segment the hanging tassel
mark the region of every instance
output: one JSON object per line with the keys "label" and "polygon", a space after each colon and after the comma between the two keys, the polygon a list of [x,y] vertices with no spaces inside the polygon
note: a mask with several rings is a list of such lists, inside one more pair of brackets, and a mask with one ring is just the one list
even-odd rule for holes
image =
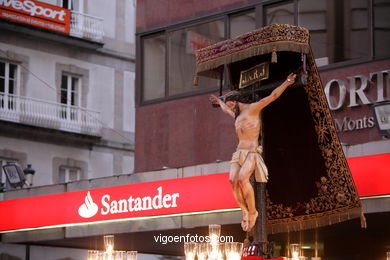
{"label": "hanging tassel", "polygon": [[367,224],[366,219],[364,215],[363,210],[361,210],[361,228],[367,228]]}
{"label": "hanging tassel", "polygon": [[198,86],[199,84],[199,75],[198,77],[197,75],[193,77],[193,84],[194,86]]}
{"label": "hanging tassel", "polygon": [[273,63],[277,63],[277,55],[276,50],[277,49],[273,48],[271,62]]}

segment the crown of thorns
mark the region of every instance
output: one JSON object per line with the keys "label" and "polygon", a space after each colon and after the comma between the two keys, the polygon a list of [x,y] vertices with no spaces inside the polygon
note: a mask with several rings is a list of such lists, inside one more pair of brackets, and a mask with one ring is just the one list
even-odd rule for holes
{"label": "crown of thorns", "polygon": [[242,94],[238,91],[234,90],[232,91],[231,91],[222,96],[222,100],[225,102],[230,101],[240,101],[241,97],[242,99]]}
{"label": "crown of thorns", "polygon": [[224,102],[231,101],[236,101],[242,103],[250,103],[255,102],[258,97],[257,95],[254,96],[250,93],[242,93],[236,90],[233,90],[220,97]]}

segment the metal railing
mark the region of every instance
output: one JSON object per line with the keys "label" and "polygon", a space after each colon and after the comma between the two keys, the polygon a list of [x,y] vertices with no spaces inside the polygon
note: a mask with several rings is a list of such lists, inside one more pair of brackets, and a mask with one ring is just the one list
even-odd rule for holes
{"label": "metal railing", "polygon": [[74,11],[71,11],[70,34],[70,35],[81,38],[89,39],[98,42],[102,42],[104,34],[103,27],[103,19],[101,18],[85,14]]}
{"label": "metal railing", "polygon": [[78,133],[96,136],[101,136],[102,125],[100,121],[100,113],[98,112],[75,106],[70,106],[58,103],[52,102],[26,97],[8,94],[0,93],[0,120],[9,121],[19,123],[54,129],[70,132]]}

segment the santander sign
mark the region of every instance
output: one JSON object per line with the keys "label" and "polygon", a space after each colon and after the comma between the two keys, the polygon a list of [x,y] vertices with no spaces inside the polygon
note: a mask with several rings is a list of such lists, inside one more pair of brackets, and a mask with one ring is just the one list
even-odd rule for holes
{"label": "santander sign", "polygon": [[[100,214],[103,215],[132,212],[136,211],[155,210],[165,208],[165,209],[178,207],[177,201],[180,196],[179,193],[168,194],[163,194],[163,190],[162,186],[157,188],[156,196],[150,197],[152,196],[134,197],[131,195],[126,198],[121,199],[117,200],[111,198],[110,194],[105,194],[101,197],[100,201],[102,206],[100,210]],[[79,215],[84,218],[90,218],[95,216],[98,212],[98,206],[93,200],[91,196],[90,191],[88,191],[83,204],[79,207],[78,212]]]}
{"label": "santander sign", "polygon": [[86,218],[90,218],[94,216],[95,216],[98,211],[98,207],[97,204],[94,203],[90,194],[90,192],[89,190],[85,198],[85,203],[80,206],[78,210],[78,213],[81,217]]}
{"label": "santander sign", "polygon": [[0,201],[0,212],[7,212],[7,214],[0,214],[0,232],[8,230],[24,230],[30,228],[60,226],[85,223],[101,223],[107,221],[117,220],[128,221],[134,219],[182,214],[205,212],[219,210],[234,209],[238,207],[231,192],[228,173],[215,174],[171,179],[149,182],[144,182],[74,191],[10,200]]}

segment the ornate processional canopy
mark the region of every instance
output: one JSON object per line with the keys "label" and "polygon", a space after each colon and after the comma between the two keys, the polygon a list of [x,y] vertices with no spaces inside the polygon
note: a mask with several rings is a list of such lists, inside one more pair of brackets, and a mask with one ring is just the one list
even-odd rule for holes
{"label": "ornate processional canopy", "polygon": [[295,231],[329,225],[362,216],[362,226],[366,225],[362,214],[360,201],[341,146],[327,102],[309,42],[309,33],[307,29],[290,25],[274,24],[198,50],[196,54],[196,77],[205,76],[223,79],[223,72],[228,73],[225,77],[230,88],[263,96],[268,95],[276,87],[292,72],[307,76],[306,81],[291,87],[277,100],[262,110],[262,143],[264,150],[263,156],[269,171],[269,181],[267,185],[267,228],[269,233]]}

